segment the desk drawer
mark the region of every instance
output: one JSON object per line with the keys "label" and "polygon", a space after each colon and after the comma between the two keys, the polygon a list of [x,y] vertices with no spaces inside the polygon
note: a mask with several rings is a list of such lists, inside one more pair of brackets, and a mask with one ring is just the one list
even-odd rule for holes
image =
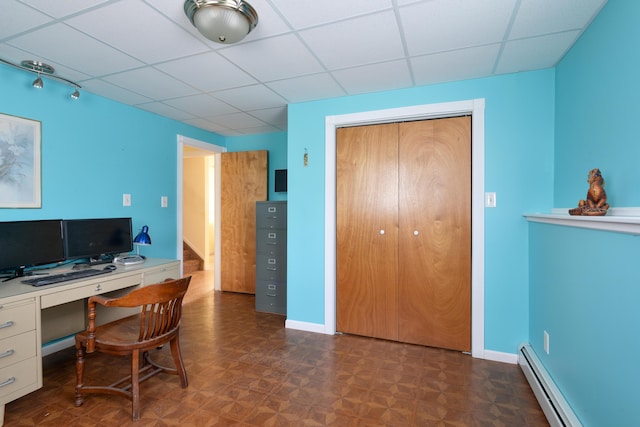
{"label": "desk drawer", "polygon": [[0,340],[0,369],[23,360],[31,358],[36,356],[36,334],[35,329],[12,337]]}
{"label": "desk drawer", "polygon": [[36,317],[35,312],[35,301],[31,299],[26,301],[22,301],[6,305],[0,308],[0,339],[2,339],[23,333],[31,330],[35,330]]}
{"label": "desk drawer", "polygon": [[4,398],[22,389],[30,388],[17,396],[12,396],[15,398],[27,393],[36,389],[38,380],[37,375],[37,370],[38,359],[34,357],[0,369],[0,401],[4,401]]}
{"label": "desk drawer", "polygon": [[111,280],[103,281],[67,290],[41,296],[41,304],[42,308],[46,308],[72,301],[77,300],[123,288],[137,285],[141,283],[141,275],[137,274]]}
{"label": "desk drawer", "polygon": [[166,279],[170,278],[173,279],[180,279],[180,274],[179,263],[174,266],[168,267],[156,270],[145,272],[143,281],[145,286],[162,282]]}

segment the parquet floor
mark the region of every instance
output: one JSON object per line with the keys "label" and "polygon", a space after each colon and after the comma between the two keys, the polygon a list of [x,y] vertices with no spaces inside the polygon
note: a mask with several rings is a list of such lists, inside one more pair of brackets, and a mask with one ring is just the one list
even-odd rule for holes
{"label": "parquet floor", "polygon": [[[5,426],[198,426],[502,426],[515,427],[548,425],[544,416],[520,369],[514,365],[475,359],[468,355],[450,351],[347,335],[332,336],[285,329],[283,316],[255,313],[253,296],[214,292],[208,288],[209,276],[196,274],[185,303],[181,334],[182,351],[189,379],[189,387],[181,390],[176,376],[162,375],[154,377],[141,385],[142,407],[141,420],[135,424],[131,421],[129,401],[116,396],[89,395],[81,408],[74,407],[74,350],[64,350],[46,358],[44,366],[44,388],[6,405]],[[86,379],[114,379],[127,372],[128,362],[119,358],[94,355],[87,360]],[[169,351],[165,346],[156,357],[166,359]]]}

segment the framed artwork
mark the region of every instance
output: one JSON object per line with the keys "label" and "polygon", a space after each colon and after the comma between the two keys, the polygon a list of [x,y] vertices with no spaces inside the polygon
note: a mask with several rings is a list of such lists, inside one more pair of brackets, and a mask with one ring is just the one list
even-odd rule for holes
{"label": "framed artwork", "polygon": [[41,208],[41,122],[9,115],[0,114],[0,208]]}

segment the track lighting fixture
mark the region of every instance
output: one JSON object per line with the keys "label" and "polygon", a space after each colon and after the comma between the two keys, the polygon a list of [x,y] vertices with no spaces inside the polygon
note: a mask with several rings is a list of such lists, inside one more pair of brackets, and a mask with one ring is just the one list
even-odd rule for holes
{"label": "track lighting fixture", "polygon": [[36,74],[37,78],[33,81],[32,86],[39,89],[43,88],[44,84],[42,78],[43,77],[54,79],[75,87],[75,91],[71,95],[72,99],[77,100],[80,96],[79,90],[81,86],[74,82],[65,78],[55,75],[55,69],[51,66],[43,62],[31,60],[25,60],[18,64],[13,63],[4,59],[0,58],[0,62],[18,69]]}

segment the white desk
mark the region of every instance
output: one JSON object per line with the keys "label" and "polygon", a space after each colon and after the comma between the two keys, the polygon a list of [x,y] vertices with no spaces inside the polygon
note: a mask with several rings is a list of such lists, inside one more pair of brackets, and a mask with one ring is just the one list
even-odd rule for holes
{"label": "white desk", "polygon": [[[167,278],[180,278],[180,262],[176,260],[162,259],[147,259],[145,263],[131,266],[120,266],[113,272],[98,276],[39,287],[21,283],[19,278],[0,284],[0,427],[3,423],[5,404],[42,387],[43,325],[43,312],[46,313],[46,321],[50,340],[52,334],[50,325],[56,325],[56,317],[63,318],[60,324],[65,324],[69,329],[69,323],[64,317],[70,314],[68,309],[56,311],[56,307],[76,301],[80,309],[75,313],[71,313],[76,319],[81,315],[82,325],[72,325],[73,333],[78,332],[84,328],[86,299],[93,295],[109,293],[126,293],[132,288],[160,282]],[[72,267],[68,266],[50,270],[51,274],[67,271]],[[108,320],[130,314],[130,312],[123,311]],[[70,334],[63,330],[57,339]]]}

